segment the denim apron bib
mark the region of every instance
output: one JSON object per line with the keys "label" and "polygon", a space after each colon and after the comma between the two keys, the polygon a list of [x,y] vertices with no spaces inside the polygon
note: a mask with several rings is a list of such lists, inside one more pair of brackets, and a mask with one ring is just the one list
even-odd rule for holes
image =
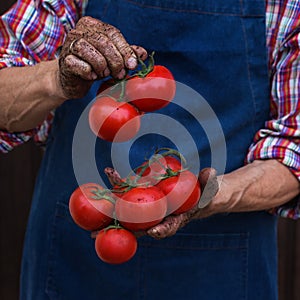
{"label": "denim apron bib", "polygon": [[[74,174],[72,159],[73,137],[77,123],[83,111],[94,98],[99,82],[91,88],[85,99],[67,101],[57,111],[36,185],[25,241],[21,280],[21,299],[33,300],[48,299],[74,300],[115,299],[195,299],[210,300],[277,299],[276,218],[264,212],[220,214],[201,220],[191,222],[173,237],[158,241],[148,237],[140,238],[137,254],[126,264],[114,266],[103,263],[97,258],[90,234],[74,224],[68,210],[68,198],[78,184]],[[182,0],[91,0],[87,8],[86,15],[91,15],[118,27],[130,43],[144,46],[150,53],[154,49],[156,63],[166,65],[172,72],[176,80],[192,88],[206,99],[218,118],[226,140],[226,173],[243,165],[245,155],[255,133],[269,116],[268,80],[265,39],[265,11],[264,0],[212,0],[208,1]],[[189,117],[186,121],[191,135],[195,136],[202,167],[210,166],[209,144],[200,128]],[[168,146],[169,141],[150,135],[133,145],[130,161],[139,162],[152,147]],[[106,166],[110,166],[110,143],[96,142],[97,160],[100,171]],[[160,112],[180,120],[182,113],[180,108],[170,105]],[[87,142],[83,136],[81,145],[84,150]]]}

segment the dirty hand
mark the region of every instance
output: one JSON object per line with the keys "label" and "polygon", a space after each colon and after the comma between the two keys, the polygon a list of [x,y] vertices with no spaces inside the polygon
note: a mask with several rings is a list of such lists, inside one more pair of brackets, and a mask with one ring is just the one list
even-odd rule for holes
{"label": "dirty hand", "polygon": [[156,239],[160,239],[172,236],[181,228],[194,219],[208,216],[206,208],[215,195],[219,192],[219,184],[216,173],[216,170],[212,168],[206,168],[200,171],[198,179],[200,183],[202,194],[200,199],[198,205],[189,211],[178,215],[170,215],[165,218],[161,223],[147,230],[146,234]]}
{"label": "dirty hand", "polygon": [[300,192],[300,186],[298,178],[284,165],[277,160],[272,159],[268,160],[257,160],[253,162],[221,176],[216,177],[215,172],[211,172],[211,176],[207,176],[207,169],[199,173],[199,177],[202,187],[205,187],[204,193],[200,199],[201,206],[203,196],[212,200],[208,205],[202,208],[196,208],[186,213],[176,216],[168,216],[163,222],[148,230],[147,234],[158,239],[174,235],[177,231],[191,220],[194,219],[204,218],[219,213],[228,213],[258,211],[273,211],[274,208],[279,207],[295,198]]}
{"label": "dirty hand", "polygon": [[67,98],[81,98],[87,93],[94,80],[98,80],[110,75],[117,79],[125,78],[126,70],[136,69],[138,62],[138,58],[145,60],[147,56],[146,50],[141,47],[128,44],[123,36],[118,29],[113,26],[91,17],[82,17],[77,23],[75,28],[68,33],[60,54],[59,61],[59,81],[64,93]]}

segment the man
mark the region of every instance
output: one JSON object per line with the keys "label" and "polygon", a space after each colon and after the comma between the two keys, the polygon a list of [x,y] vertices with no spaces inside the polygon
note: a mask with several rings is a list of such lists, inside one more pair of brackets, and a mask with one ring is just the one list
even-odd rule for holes
{"label": "man", "polygon": [[[57,1],[19,2],[1,21],[1,98],[2,151],[7,151],[33,137],[38,142],[46,142],[46,151],[36,186],[26,237],[22,270],[22,299],[93,299],[104,298],[147,299],[171,297],[175,299],[221,299],[225,296],[230,299],[277,299],[276,256],[276,218],[267,211],[299,218],[299,203],[295,197],[299,194],[299,27],[299,5],[297,1],[260,1],[177,1],[108,1],[92,0],[87,3],[79,1]],[[128,41],[142,46],[148,51],[155,50],[156,63],[166,65],[173,73],[175,78],[200,93],[207,101],[219,120],[225,137],[227,158],[225,173],[219,181],[219,191],[208,206],[195,212],[182,215],[174,219],[170,226],[160,224],[148,231],[148,235],[139,239],[139,250],[135,257],[125,265],[114,267],[102,263],[96,258],[89,233],[82,231],[72,222],[68,210],[68,200],[77,183],[72,160],[72,141],[80,115],[95,96],[100,80],[108,76],[120,79],[137,66],[138,57],[145,59],[146,51],[141,47],[129,46],[118,30],[107,23],[119,28]],[[210,166],[210,145],[195,122],[189,118],[188,127],[196,143],[202,167]],[[158,147],[167,145],[165,140],[155,136],[148,139],[142,139],[131,151],[137,161],[154,145]],[[97,163],[100,169],[111,164],[111,144],[99,140]],[[181,116],[179,109],[171,105],[161,112],[181,122]],[[267,40],[269,75],[268,76],[265,40]],[[94,18],[81,18],[83,14]]]}

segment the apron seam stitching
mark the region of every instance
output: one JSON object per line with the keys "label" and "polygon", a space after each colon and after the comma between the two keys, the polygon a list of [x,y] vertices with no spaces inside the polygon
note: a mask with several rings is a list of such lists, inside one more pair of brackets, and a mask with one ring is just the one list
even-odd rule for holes
{"label": "apron seam stitching", "polygon": [[[220,11],[211,12],[207,11],[198,10],[194,9],[180,9],[168,7],[163,7],[152,5],[145,4],[139,3],[135,1],[131,0],[124,0],[130,4],[132,4],[140,7],[152,9],[158,9],[164,11],[176,12],[181,13],[191,13],[207,15],[218,15],[235,16],[240,17],[244,15],[240,12],[241,13],[228,13]],[[261,16],[259,15],[250,15],[254,17],[257,16]]]}

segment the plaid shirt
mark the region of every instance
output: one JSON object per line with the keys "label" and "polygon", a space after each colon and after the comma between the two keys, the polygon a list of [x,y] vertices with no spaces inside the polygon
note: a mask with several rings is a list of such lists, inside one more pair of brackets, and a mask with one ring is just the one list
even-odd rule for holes
{"label": "plaid shirt", "polygon": [[[296,0],[266,0],[266,32],[271,88],[270,99],[271,105],[270,120],[266,122],[264,128],[258,131],[255,136],[246,159],[247,164],[257,159],[277,159],[289,168],[296,177],[300,179],[300,149],[299,145],[300,135],[300,54],[300,2]],[[74,27],[76,22],[83,14],[88,0],[24,0],[18,2],[6,13],[0,19],[0,68],[18,66],[34,65],[39,62],[56,58],[58,54],[57,49],[63,44],[67,31]],[[54,115],[54,110],[44,122],[34,129],[26,132],[18,133],[10,133],[0,130],[0,152],[7,152],[32,138],[38,143],[45,143]],[[284,206],[274,209],[272,213],[295,219],[300,218],[300,202],[295,199]]]}

